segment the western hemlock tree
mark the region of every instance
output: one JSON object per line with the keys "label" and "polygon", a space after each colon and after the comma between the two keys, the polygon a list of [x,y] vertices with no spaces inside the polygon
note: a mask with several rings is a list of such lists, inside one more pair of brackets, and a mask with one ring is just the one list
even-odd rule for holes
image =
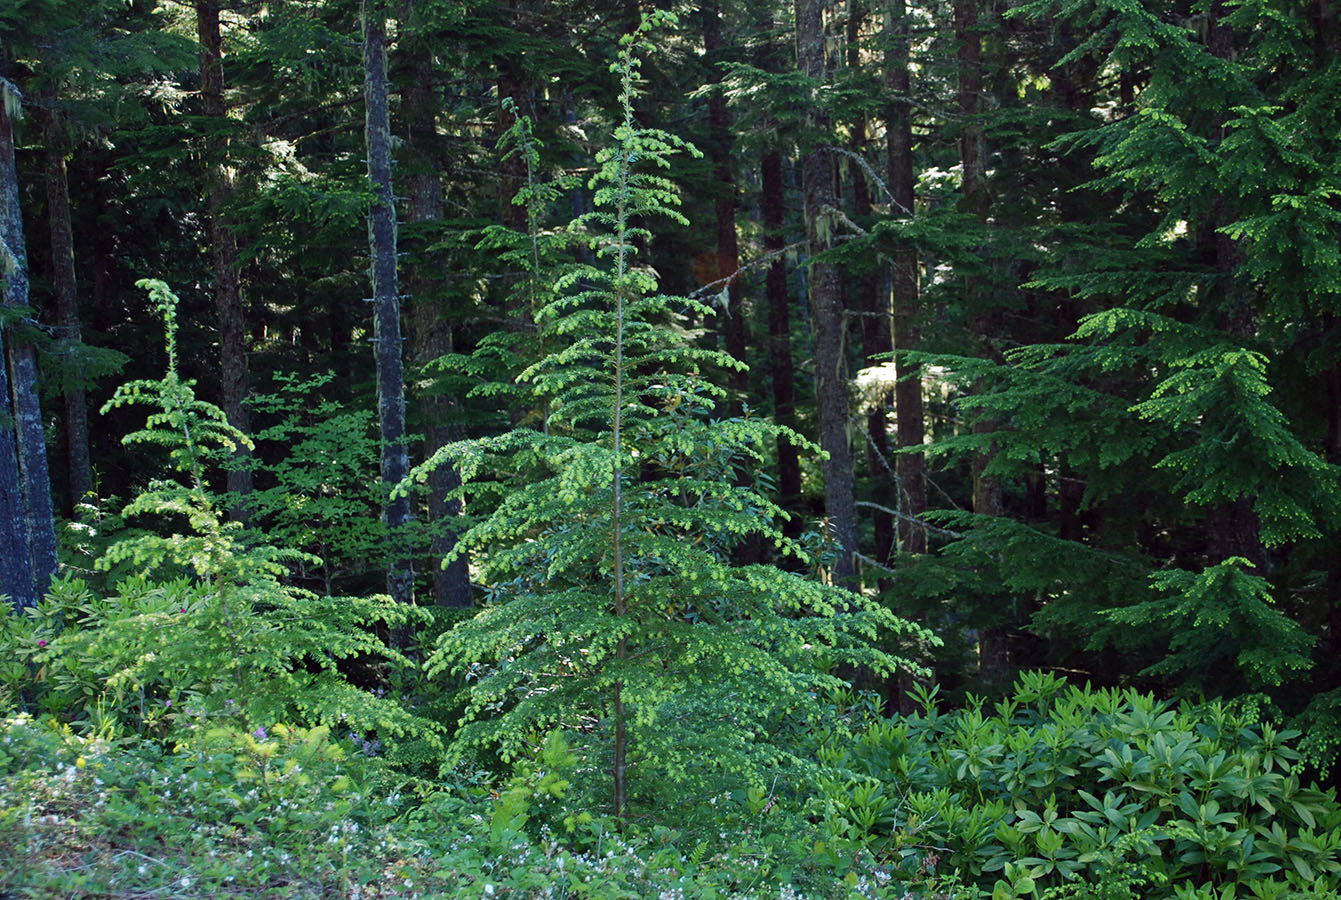
{"label": "western hemlock tree", "polygon": [[[386,52],[385,12],[378,0],[364,0],[362,10],[368,173],[374,193],[368,224],[374,304],[374,331],[376,343],[378,414],[383,443],[381,473],[384,484],[396,485],[408,474],[408,450],[405,437],[405,407],[396,252],[396,221],[391,176],[391,142]],[[403,545],[405,527],[411,520],[409,499],[397,494],[388,500],[384,514],[390,540],[387,574],[387,592],[398,601],[409,602],[413,599],[413,568]]]}
{"label": "western hemlock tree", "polygon": [[458,671],[469,681],[456,752],[494,747],[505,762],[518,759],[545,729],[563,729],[588,767],[608,767],[615,815],[653,798],[654,784],[703,787],[723,778],[761,782],[764,767],[801,761],[774,739],[791,721],[819,714],[819,694],[842,683],[826,671],[837,660],[888,671],[900,662],[870,644],[877,628],[915,629],[855,595],[762,565],[731,565],[731,551],[753,534],[799,553],[773,524],[781,509],[732,476],[735,462],[759,461],[780,433],[814,451],[797,436],[756,418],[710,419],[724,393],[700,374],[709,367],[739,368],[728,354],[691,347],[682,325],[685,315],[711,315],[703,303],[658,293],[656,275],[637,263],[638,245],[652,238],[647,224],[660,217],[682,222],[675,185],[661,173],[676,153],[697,151],[665,132],[638,128],[633,117],[641,50],[658,15],[624,41],[618,62],[623,118],[592,179],[595,210],[574,224],[591,230],[595,261],[562,274],[538,311],[538,327],[551,352],[519,377],[548,410],[545,427],[450,446],[414,474],[422,481],[441,459],[457,459],[468,479],[486,469],[526,476],[468,483],[476,507],[495,511],[466,534],[456,552],[475,549],[490,602],[479,614],[442,637],[430,659],[429,672]]}
{"label": "western hemlock tree", "polygon": [[[228,114],[223,63],[223,44],[218,0],[201,0],[197,5],[197,32],[200,44],[200,63],[201,101],[210,132],[207,141],[207,185],[206,198],[213,269],[215,302],[219,323],[220,347],[220,375],[222,402],[230,423],[244,432],[250,429],[249,412],[245,404],[250,380],[247,359],[247,325],[239,269],[239,250],[233,222],[227,208],[232,194],[233,180],[227,157]],[[239,460],[228,471],[228,486],[241,500],[232,515],[245,516],[245,499],[252,489],[251,470],[245,445],[239,445]]]}
{"label": "western hemlock tree", "polygon": [[[16,546],[30,555],[33,584],[28,590],[13,595],[17,605],[23,606],[35,590],[38,597],[44,594],[58,567],[49,473],[38,384],[37,352],[28,334],[10,328],[0,365],[8,365],[12,376],[13,423],[0,423],[0,428],[11,428],[15,439],[17,469],[27,540],[6,548],[5,553],[13,553]],[[19,116],[21,96],[12,84],[0,74],[0,280],[3,284],[3,298],[0,307],[7,315],[30,316],[26,244],[24,236],[15,157],[13,122]],[[0,44],[0,66],[5,60],[4,47]]]}
{"label": "western hemlock tree", "polygon": [[[829,258],[812,260],[809,266],[809,295],[814,334],[815,367],[820,443],[827,455],[823,466],[825,510],[832,536],[840,549],[832,571],[835,581],[855,588],[858,545],[853,467],[848,439],[848,401],[843,346],[844,313],[841,282],[836,266]],[[821,0],[795,0],[797,71],[806,77],[813,93],[807,116],[809,146],[802,165],[806,235],[812,257],[833,246],[833,211],[838,206],[832,153],[818,142],[829,140],[830,117],[819,93],[826,83],[826,41]]]}
{"label": "western hemlock tree", "polygon": [[152,407],[143,428],[124,436],[123,443],[166,448],[172,476],[154,480],[122,510],[124,516],[150,515],[179,530],[169,534],[145,533],[117,540],[95,564],[105,572],[130,562],[139,574],[116,585],[117,597],[98,607],[98,625],[62,635],[51,650],[55,665],[68,667],[71,661],[95,660],[92,682],[116,691],[138,687],[149,693],[188,694],[212,712],[236,708],[255,723],[348,724],[401,740],[398,751],[435,755],[442,749],[437,726],[413,714],[393,698],[381,697],[352,685],[339,670],[339,661],[357,658],[406,669],[413,663],[382,642],[376,631],[403,631],[423,614],[386,596],[326,598],[292,585],[294,564],[321,561],[302,551],[268,544],[242,522],[226,521],[218,498],[206,488],[207,465],[223,462],[251,439],[230,424],[223,410],[196,397],[192,383],[178,375],[177,298],[161,280],[141,280],[165,323],[167,370],[161,379],[132,381],[121,385],[102,411],[140,404]]}

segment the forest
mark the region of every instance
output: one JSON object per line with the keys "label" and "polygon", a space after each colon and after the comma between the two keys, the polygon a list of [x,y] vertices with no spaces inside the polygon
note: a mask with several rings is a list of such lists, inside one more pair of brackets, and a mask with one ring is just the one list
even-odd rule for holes
{"label": "forest", "polygon": [[0,0],[0,861],[0,898],[495,898],[545,900],[1330,900],[1341,895],[1341,74],[1341,21],[1331,0],[86,0]]}

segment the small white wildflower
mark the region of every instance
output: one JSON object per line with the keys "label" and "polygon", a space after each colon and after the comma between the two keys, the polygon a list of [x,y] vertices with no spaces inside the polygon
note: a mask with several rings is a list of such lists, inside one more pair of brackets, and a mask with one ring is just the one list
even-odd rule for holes
{"label": "small white wildflower", "polygon": [[490,883],[486,883],[484,887],[484,892],[486,896],[491,896],[495,893],[495,889],[494,885]]}
{"label": "small white wildflower", "polygon": [[188,877],[184,877],[180,879],[179,884],[183,889],[189,888],[191,885],[191,879]]}
{"label": "small white wildflower", "polygon": [[144,864],[140,864],[137,868],[137,873],[144,876],[147,872],[147,868]]}

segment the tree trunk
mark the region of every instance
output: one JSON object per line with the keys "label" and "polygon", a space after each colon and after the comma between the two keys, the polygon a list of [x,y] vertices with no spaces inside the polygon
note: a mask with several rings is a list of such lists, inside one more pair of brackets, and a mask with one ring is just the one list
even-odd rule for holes
{"label": "tree trunk", "polygon": [[[212,253],[215,302],[219,323],[220,347],[220,404],[230,424],[245,432],[250,432],[249,411],[245,404],[249,389],[249,374],[246,350],[246,325],[239,269],[237,241],[227,207],[232,191],[232,178],[227,161],[228,142],[226,137],[214,133],[206,140],[207,186],[206,203]],[[219,1],[215,0],[197,0],[197,23],[200,54],[201,102],[210,129],[223,129],[227,121]],[[227,476],[227,490],[244,499],[252,490],[249,451],[239,446]],[[245,501],[230,510],[230,518],[245,520]]]}
{"label": "tree trunk", "polygon": [[[771,382],[775,424],[794,430],[797,428],[795,401],[795,376],[791,345],[790,302],[785,257],[781,254],[786,243],[784,232],[784,201],[781,157],[778,152],[771,150],[764,153],[761,161],[762,215],[765,251],[773,255],[766,275],[766,292],[768,315]],[[779,504],[790,516],[782,525],[783,534],[794,539],[800,536],[804,526],[801,504],[801,481],[798,449],[790,440],[780,437],[777,442]]]}
{"label": "tree trunk", "polygon": [[[369,177],[374,195],[368,218],[368,226],[374,306],[374,333],[378,391],[378,416],[382,442],[381,479],[388,492],[408,475],[408,451],[405,440],[405,402],[396,264],[396,223],[391,174],[390,131],[384,9],[379,0],[363,0],[362,11],[366,111],[365,126]],[[405,545],[405,527],[411,521],[408,496],[386,499],[383,516],[388,530],[389,549],[387,591],[396,602],[413,601],[413,569]]]}
{"label": "tree trunk", "polygon": [[[785,210],[783,168],[775,131],[761,158],[761,215],[764,247],[770,257],[765,286],[768,328],[768,351],[775,424],[797,431],[795,401],[795,372],[791,341],[790,302],[786,259]],[[798,448],[786,438],[777,439],[778,475],[778,504],[790,515],[782,524],[783,535],[792,539],[799,538],[804,528]],[[756,54],[756,64],[765,71],[780,74],[785,65],[776,47],[765,45]],[[772,18],[766,15],[759,24],[759,32],[772,32],[774,24]],[[786,566],[797,566],[795,559],[788,556],[782,563]],[[776,122],[769,118],[765,122],[776,130]]]}
{"label": "tree trunk", "polygon": [[5,595],[16,609],[34,606],[37,600],[31,554],[23,551],[31,546],[22,497],[23,490],[18,461],[15,433],[11,425],[13,413],[5,353],[5,329],[0,325],[0,547],[11,548],[8,552],[0,553],[0,595]]}
{"label": "tree trunk", "polygon": [[[5,381],[6,412],[12,410],[13,430],[6,421],[1,428],[7,435],[0,443],[0,466],[7,499],[0,512],[8,522],[2,526],[5,532],[15,531],[9,504],[22,503],[23,527],[15,541],[0,548],[4,555],[21,556],[27,548],[27,566],[21,560],[7,563],[5,577],[15,587],[10,599],[18,606],[30,605],[44,595],[58,568],[50,483],[39,395],[39,379],[35,347],[18,331],[9,330],[5,347],[8,372]],[[0,278],[3,282],[3,305],[12,309],[29,307],[27,260],[20,205],[11,112],[19,109],[20,92],[0,75]],[[10,439],[17,472],[10,466]],[[20,490],[14,492],[8,483],[16,481]],[[6,61],[0,46],[0,66]]]}
{"label": "tree trunk", "polygon": [[[402,106],[407,136],[408,223],[442,222],[444,212],[442,187],[434,152],[436,136],[436,97],[431,50],[425,36],[412,31],[401,41],[406,53],[411,55]],[[436,468],[429,477],[428,520],[432,533],[429,550],[435,603],[442,606],[468,607],[472,600],[467,558],[462,554],[445,568],[440,564],[458,540],[460,530],[452,524],[463,512],[462,501],[446,497],[462,483],[455,465],[447,463]],[[445,270],[445,260],[437,253],[426,253],[421,249],[407,277],[412,307],[412,359],[419,368],[452,350],[452,326],[440,315],[440,300],[445,281],[437,274]],[[423,457],[428,460],[437,450],[459,437],[458,430],[451,421],[452,401],[431,390],[419,399],[424,431]],[[414,21],[413,0],[408,0],[402,18],[407,23]],[[421,245],[432,243],[428,236],[422,236]]]}
{"label": "tree trunk", "polygon": [[[838,279],[838,270],[830,263],[810,263],[810,312],[815,331],[815,393],[819,408],[819,446],[829,455],[823,464],[827,529],[839,549],[833,572],[834,581],[853,587],[857,572],[857,504],[853,486],[852,452],[848,446],[848,382],[843,364],[843,326],[842,285]],[[833,160],[826,149],[814,148],[807,153],[801,169],[806,212],[806,238],[812,259],[831,246],[831,210],[837,207]],[[797,67],[816,86],[825,78],[825,31],[823,27],[824,0],[797,0]],[[818,103],[812,103],[806,117],[811,142],[824,141],[829,133],[829,113]]]}
{"label": "tree trunk", "polygon": [[[986,184],[984,135],[982,122],[983,90],[978,0],[955,0],[954,9],[957,47],[959,108],[964,120],[960,143],[964,208],[983,222],[988,218],[990,199]],[[1004,513],[1003,487],[999,477],[986,472],[997,452],[993,448],[974,457],[972,464],[974,513],[998,517]],[[992,624],[982,630],[979,643],[979,674],[989,685],[1004,682],[1008,667],[1005,624]],[[980,279],[966,278],[966,296],[978,309],[974,322],[974,330],[987,358],[998,357],[993,344],[999,324]],[[973,424],[974,433],[989,434],[998,430],[999,422],[980,416]]]}
{"label": "tree trunk", "polygon": [[[859,275],[856,286],[857,304],[861,317],[862,348],[866,366],[876,366],[892,348],[892,325],[889,305],[882,297],[882,272],[873,265],[870,270]],[[897,501],[890,489],[892,485],[888,435],[889,395],[882,392],[875,400],[867,416],[867,439],[863,442],[874,502],[887,509],[894,507]],[[877,508],[872,514],[874,559],[882,565],[889,565],[895,545],[894,516]],[[850,5],[847,27],[848,67],[855,72],[860,69],[860,34],[866,11],[864,5],[853,1]],[[850,169],[853,192],[853,211],[857,217],[866,218],[873,214],[872,198],[865,171],[857,164]],[[859,156],[864,153],[868,137],[868,122],[862,114],[851,125],[850,151]]]}
{"label": "tree trunk", "polygon": [[[823,464],[825,509],[829,533],[839,548],[832,574],[836,583],[855,587],[855,555],[858,550],[852,459],[847,437],[848,401],[843,352],[843,310],[839,275],[833,264],[811,261],[809,291],[815,334],[815,361],[821,448],[829,455]],[[806,154],[803,164],[803,188],[807,238],[811,259],[831,246],[831,209],[836,208],[836,190],[831,152],[816,146]],[[816,86],[826,78],[823,12],[825,0],[796,0],[797,68]],[[810,141],[815,144],[827,140],[830,125],[828,114],[820,103],[812,103],[806,114]]]}
{"label": "tree trunk", "polygon": [[[890,0],[887,27],[893,40],[885,58],[886,78],[891,100],[887,115],[887,171],[896,216],[912,218],[915,205],[915,171],[912,151],[910,85],[910,44],[907,14],[903,0]],[[918,348],[919,263],[916,250],[909,248],[894,252],[890,302],[893,309],[893,347],[900,352]],[[899,454],[896,465],[900,509],[908,518],[899,520],[899,539],[905,552],[925,553],[927,549],[926,529],[920,524],[927,507],[923,454]],[[895,394],[898,445],[900,449],[923,446],[925,434],[921,367],[896,359],[897,384]]]}
{"label": "tree trunk", "polygon": [[[717,254],[716,279],[729,279],[722,287],[727,297],[726,307],[718,314],[726,351],[735,360],[746,364],[747,332],[743,302],[743,286],[736,274],[739,269],[739,245],[736,223],[737,187],[731,161],[733,142],[730,116],[725,96],[720,92],[713,92],[708,101],[709,140],[707,150],[714,167]],[[724,46],[719,0],[708,0],[703,6],[702,31],[710,84],[719,84],[723,75],[717,65]],[[749,392],[748,370],[732,370],[728,375],[728,395],[722,407],[728,417],[740,417],[744,411],[744,401]],[[736,549],[733,558],[739,565],[755,564],[763,559],[763,548],[759,535],[751,533]],[[748,486],[755,480],[749,466],[737,466],[734,482],[739,486]]]}
{"label": "tree trunk", "polygon": [[[78,309],[67,169],[59,118],[55,108],[57,100],[54,90],[45,98],[48,102],[42,111],[45,175],[52,262],[53,284],[61,345],[68,367],[80,342],[81,324]],[[82,387],[68,382],[64,389],[66,451],[69,511],[73,518],[77,506],[93,489],[89,442],[89,430],[85,392]],[[68,380],[76,383],[80,373],[74,373]]]}
{"label": "tree trunk", "polygon": [[[733,139],[730,116],[725,96],[718,90],[710,95],[708,106],[709,141],[706,149],[714,168],[717,253],[717,278],[731,278],[725,286],[727,304],[721,315],[721,327],[727,353],[740,362],[746,362],[747,333],[744,318],[742,283],[733,275],[739,270],[739,248],[736,224],[737,188],[731,162]],[[708,84],[720,84],[723,75],[716,65],[724,45],[719,0],[709,0],[703,4],[702,32],[709,71]],[[730,395],[727,401],[727,411],[730,416],[741,416],[743,400],[748,393],[748,373],[734,370],[729,376]]]}

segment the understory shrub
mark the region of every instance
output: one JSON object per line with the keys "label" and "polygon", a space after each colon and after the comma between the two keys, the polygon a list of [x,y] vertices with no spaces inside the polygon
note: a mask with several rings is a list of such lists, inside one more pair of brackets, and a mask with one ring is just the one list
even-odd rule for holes
{"label": "understory shrub", "polygon": [[1297,772],[1300,755],[1290,744],[1300,734],[1276,729],[1224,703],[1174,705],[1134,691],[1071,686],[1051,674],[1023,674],[1012,693],[987,713],[981,700],[947,715],[935,710],[935,690],[922,694],[922,712],[905,718],[875,721],[857,735],[831,734],[819,757],[847,774],[825,780],[811,809],[824,821],[828,839],[815,849],[838,864],[863,849],[904,877],[928,872],[953,873],[952,896],[1010,898],[1072,897],[1200,900],[1335,897],[1341,880],[1341,811],[1334,794],[1303,785]]}
{"label": "understory shrub", "polygon": [[135,570],[99,591],[77,578],[59,578],[41,604],[0,621],[0,705],[56,714],[66,720],[160,734],[211,719],[262,727],[281,722],[353,728],[367,736],[370,732],[399,754],[427,761],[440,753],[440,728],[395,699],[358,685],[344,669],[358,668],[369,688],[414,665],[380,637],[422,616],[415,608],[380,597],[321,597],[290,583],[292,564],[316,559],[300,551],[277,547],[236,521],[227,521],[219,499],[206,488],[206,467],[250,440],[228,424],[221,410],[196,398],[191,384],[178,377],[176,350],[176,298],[161,281],[143,281],[165,321],[168,368],[163,378],[122,385],[107,406],[146,405],[152,409],[143,428],[125,437],[126,444],[159,446],[169,451],[170,471],[137,495],[121,515],[153,524],[153,529],[124,532],[94,563],[102,571]]}
{"label": "understory shrub", "polygon": [[[480,779],[456,775],[429,782],[401,776],[387,760],[369,756],[354,742],[325,730],[277,727],[249,732],[205,725],[181,732],[171,748],[153,740],[81,736],[52,721],[21,716],[0,721],[0,859],[0,896],[31,898],[321,898],[479,900],[647,900],[654,897],[681,900],[892,900],[906,896],[902,886],[835,879],[822,869],[804,869],[795,851],[806,841],[756,825],[699,839],[660,825],[615,831],[606,817],[589,817],[569,833],[523,830],[516,814],[527,802],[498,796]],[[529,786],[542,792],[543,775]]]}

